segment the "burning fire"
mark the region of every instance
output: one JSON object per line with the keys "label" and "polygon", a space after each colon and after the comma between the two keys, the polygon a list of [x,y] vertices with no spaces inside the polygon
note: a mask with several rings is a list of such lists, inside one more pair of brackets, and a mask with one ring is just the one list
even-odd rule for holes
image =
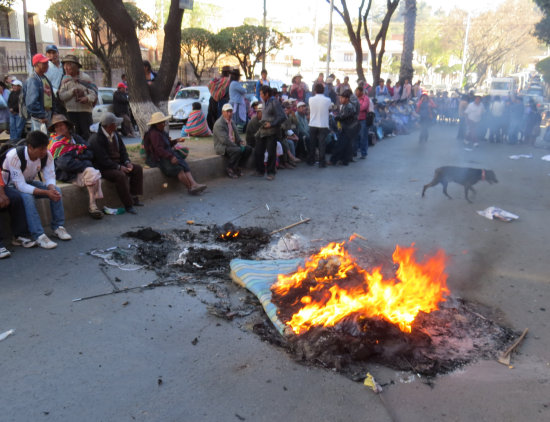
{"label": "burning fire", "polygon": [[333,326],[347,317],[351,316],[359,318],[381,317],[398,326],[402,332],[410,332],[412,322],[420,311],[428,313],[438,309],[438,304],[446,300],[444,296],[450,294],[446,285],[447,275],[445,271],[446,255],[442,250],[420,262],[416,262],[414,244],[409,247],[396,246],[392,259],[399,266],[396,271],[395,278],[385,279],[381,272],[381,268],[376,268],[371,272],[362,269],[344,248],[345,242],[340,243],[331,243],[306,261],[305,268],[300,267],[295,273],[287,275],[278,275],[278,281],[271,287],[274,294],[282,296],[293,294],[297,298],[294,305],[301,306],[286,323],[297,334],[304,333],[314,326]]}
{"label": "burning fire", "polygon": [[238,237],[239,233],[239,231],[234,232],[230,231],[228,231],[224,234],[220,234],[220,239],[225,240],[233,239]]}

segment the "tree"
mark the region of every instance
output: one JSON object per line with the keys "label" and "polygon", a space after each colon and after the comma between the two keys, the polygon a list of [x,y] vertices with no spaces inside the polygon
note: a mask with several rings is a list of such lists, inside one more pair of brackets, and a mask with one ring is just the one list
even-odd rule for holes
{"label": "tree", "polygon": [[[98,58],[103,74],[103,84],[110,87],[112,82],[111,69],[112,58],[119,53],[120,43],[110,27],[102,18],[90,0],[62,0],[51,5],[46,14],[46,19],[55,22],[58,26],[62,26],[70,30],[92,54]],[[138,29],[151,31],[157,28],[154,22],[141,10],[131,3],[124,3],[125,9]]]}
{"label": "tree", "polygon": [[550,44],[550,0],[533,0],[537,5],[541,11],[543,15],[541,20],[535,25],[535,35],[538,39],[547,44]]}
{"label": "tree", "polygon": [[405,0],[404,27],[404,33],[403,52],[401,58],[401,65],[399,73],[399,80],[402,84],[406,78],[411,82],[414,74],[413,63],[413,54],[415,42],[416,14],[416,0]]}
{"label": "tree", "polygon": [[[526,64],[537,51],[536,40],[532,34],[538,16],[531,3],[519,0],[508,0],[494,11],[489,11],[471,18],[470,32],[468,38],[468,53],[464,65],[465,75],[478,75],[474,80],[474,86],[480,85],[488,75],[501,73],[505,74],[518,72],[522,62]],[[455,57],[461,57],[465,33],[466,12],[461,10],[453,10],[441,25],[441,36],[444,41],[443,47],[449,50]],[[521,15],[521,22],[517,19]]]}
{"label": "tree", "polygon": [[229,40],[227,47],[226,53],[237,59],[247,79],[253,79],[255,66],[262,60],[263,41],[265,37],[265,52],[266,54],[279,49],[290,42],[288,38],[279,32],[262,26],[243,25],[238,27],[229,27],[220,31],[219,35],[225,39]]}
{"label": "tree", "polygon": [[182,54],[190,64],[199,85],[204,71],[209,72],[215,65],[218,59],[228,47],[228,40],[224,38],[223,34],[214,34],[207,30],[202,28],[186,28],[182,30],[181,48]]}
{"label": "tree", "polygon": [[101,16],[111,28],[120,43],[120,50],[127,63],[126,72],[129,88],[130,104],[135,118],[139,126],[142,136],[147,129],[147,124],[153,112],[162,111],[166,113],[168,99],[176,77],[180,58],[181,26],[184,10],[179,8],[179,0],[171,0],[168,18],[164,27],[164,38],[163,51],[171,53],[162,55],[160,68],[152,84],[148,85],[145,79],[142,57],[134,21],[123,4],[121,0],[91,0]]}
{"label": "tree", "polygon": [[340,0],[341,4],[341,9],[335,6],[334,10],[342,17],[347,28],[348,35],[356,53],[356,69],[358,78],[365,79],[363,68],[363,54],[361,42],[361,34],[363,31],[370,51],[373,79],[373,85],[377,85],[380,77],[383,58],[385,51],[385,43],[391,18],[396,9],[399,4],[399,0],[386,0],[386,6],[379,30],[373,40],[371,37],[367,24],[372,7],[373,0],[361,0],[360,4],[358,8],[357,20],[354,25],[352,21],[347,4],[347,0]]}
{"label": "tree", "polygon": [[550,81],[550,57],[548,57],[536,63],[536,70],[541,74],[542,74],[544,80],[546,81]]}

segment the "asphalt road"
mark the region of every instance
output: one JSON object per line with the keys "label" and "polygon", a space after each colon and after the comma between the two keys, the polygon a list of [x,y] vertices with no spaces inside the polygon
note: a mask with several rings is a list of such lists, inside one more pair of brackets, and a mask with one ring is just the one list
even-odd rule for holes
{"label": "asphalt road", "polygon": [[[0,261],[0,333],[15,328],[15,334],[0,342],[0,421],[303,421],[550,421],[550,364],[548,226],[550,163],[540,160],[546,151],[520,146],[485,144],[470,152],[454,140],[456,127],[435,127],[426,146],[417,144],[417,133],[387,139],[370,149],[368,159],[342,167],[319,169],[300,165],[297,169],[281,171],[273,182],[250,177],[238,180],[221,179],[208,182],[209,188],[200,198],[185,194],[165,195],[141,208],[138,215],[109,216],[98,222],[85,218],[65,224],[74,239],[50,251],[17,249],[10,259]],[[366,237],[371,245],[391,251],[395,245],[415,243],[422,254],[442,247],[449,256],[449,285],[453,295],[483,304],[492,318],[517,330],[529,328],[528,336],[512,359],[513,369],[492,361],[482,361],[436,379],[431,386],[412,374],[399,373],[374,365],[371,372],[385,387],[380,396],[332,371],[301,366],[280,350],[260,341],[244,320],[225,321],[208,314],[205,302],[214,301],[213,293],[202,285],[194,285],[196,297],[181,287],[165,287],[143,292],[113,295],[82,302],[71,302],[75,298],[112,291],[112,281],[121,288],[141,285],[155,279],[155,275],[144,271],[122,271],[112,266],[101,271],[98,259],[87,254],[90,250],[128,243],[119,234],[139,226],[151,226],[161,231],[185,226],[187,219],[206,224],[221,224],[253,209],[251,213],[235,222],[245,226],[260,225],[272,230],[310,216],[311,221],[292,230],[308,239],[340,240],[356,232]],[[452,201],[442,195],[440,186],[429,189],[424,200],[420,197],[422,185],[431,180],[435,168],[444,165],[459,165],[494,169],[500,184],[479,183],[473,205],[464,200],[461,186],[449,185]],[[512,223],[486,220],[475,212],[496,205],[521,217]],[[225,285],[234,302],[245,296],[239,287]],[[509,160],[509,154],[532,153],[533,159]]]}

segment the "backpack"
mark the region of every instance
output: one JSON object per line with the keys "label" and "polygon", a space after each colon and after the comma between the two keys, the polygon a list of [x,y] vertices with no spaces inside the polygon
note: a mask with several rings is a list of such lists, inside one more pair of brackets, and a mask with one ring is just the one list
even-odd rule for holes
{"label": "backpack", "polygon": [[[26,140],[21,140],[15,145],[8,143],[6,143],[0,146],[0,169],[2,169],[2,172],[8,172],[8,184],[9,182],[9,171],[4,169],[3,166],[4,162],[9,151],[15,148],[17,155],[20,160],[21,164],[21,173],[23,173],[27,166],[27,161],[25,157],[25,152]],[[41,172],[45,167],[47,163],[48,155],[47,155],[41,159],[41,170],[38,175],[41,182],[42,180]]]}

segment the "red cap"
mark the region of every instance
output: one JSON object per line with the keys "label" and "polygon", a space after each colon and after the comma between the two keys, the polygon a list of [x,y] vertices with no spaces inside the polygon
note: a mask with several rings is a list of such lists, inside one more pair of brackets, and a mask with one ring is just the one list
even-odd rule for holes
{"label": "red cap", "polygon": [[127,88],[126,84],[122,82],[120,82],[119,84],[118,82],[117,88]]}
{"label": "red cap", "polygon": [[33,56],[32,61],[33,66],[34,66],[38,63],[46,63],[50,60],[47,57],[42,54],[38,53]]}

